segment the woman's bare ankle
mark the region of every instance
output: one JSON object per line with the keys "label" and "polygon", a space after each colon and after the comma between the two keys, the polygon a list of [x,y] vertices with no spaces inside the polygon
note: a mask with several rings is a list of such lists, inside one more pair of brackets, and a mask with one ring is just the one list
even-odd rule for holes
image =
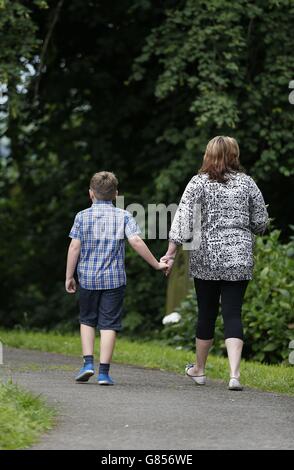
{"label": "woman's bare ankle", "polygon": [[191,370],[192,374],[198,376],[205,375],[205,369],[203,367],[199,367],[196,363],[195,365]]}
{"label": "woman's bare ankle", "polygon": [[234,378],[238,380],[240,379],[240,372],[236,372],[234,373],[230,373],[230,378]]}

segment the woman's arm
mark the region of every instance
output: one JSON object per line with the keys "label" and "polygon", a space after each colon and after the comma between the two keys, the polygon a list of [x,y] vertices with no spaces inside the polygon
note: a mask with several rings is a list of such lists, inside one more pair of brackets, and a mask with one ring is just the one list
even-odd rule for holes
{"label": "woman's arm", "polygon": [[175,242],[171,241],[169,241],[168,249],[165,256],[168,259],[173,259],[174,261],[177,252],[177,248],[178,246]]}
{"label": "woman's arm", "polygon": [[186,187],[181,199],[170,229],[169,236],[169,244],[167,252],[161,259],[168,262],[169,267],[165,274],[168,275],[172,269],[177,250],[177,246],[181,245],[192,240],[194,235],[195,224],[196,220],[194,220],[196,213],[196,204],[200,204],[201,202],[203,186],[199,176],[194,176]]}
{"label": "woman's arm", "polygon": [[256,184],[252,178],[250,178],[249,206],[250,230],[255,234],[261,234],[265,231],[267,227],[269,222],[269,218],[266,206],[261,192]]}
{"label": "woman's arm", "polygon": [[167,276],[168,276],[173,266],[177,251],[177,249],[178,245],[174,242],[173,241],[169,241],[168,249],[166,253],[160,260],[162,262],[167,262],[168,266],[168,267],[165,273],[166,275]]}
{"label": "woman's arm", "polygon": [[201,204],[203,187],[203,183],[198,175],[192,178],[186,187],[181,199],[170,229],[169,240],[178,245],[181,245],[192,240],[197,223],[197,220],[193,220],[197,217],[197,205]]}

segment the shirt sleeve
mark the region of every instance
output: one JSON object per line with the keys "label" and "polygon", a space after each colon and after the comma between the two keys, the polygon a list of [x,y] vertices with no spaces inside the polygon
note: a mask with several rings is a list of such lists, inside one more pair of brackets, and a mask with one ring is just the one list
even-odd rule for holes
{"label": "shirt sleeve", "polygon": [[170,229],[169,236],[169,240],[172,241],[178,245],[180,245],[191,240],[193,236],[193,229],[195,221],[194,218],[197,213],[196,209],[196,205],[201,203],[203,188],[202,180],[198,176],[194,176],[186,187],[181,199]]}
{"label": "shirt sleeve", "polygon": [[141,233],[139,226],[133,216],[128,212],[126,212],[125,225],[125,234],[126,238],[129,238],[135,235],[140,235]]}
{"label": "shirt sleeve", "polygon": [[82,214],[78,213],[75,218],[74,223],[70,231],[69,236],[69,237],[73,239],[77,239],[81,240],[81,215]]}
{"label": "shirt sleeve", "polygon": [[249,209],[250,227],[251,231],[255,234],[262,234],[266,230],[269,220],[267,209],[265,204],[264,199],[260,190],[252,178],[250,178],[249,197]]}

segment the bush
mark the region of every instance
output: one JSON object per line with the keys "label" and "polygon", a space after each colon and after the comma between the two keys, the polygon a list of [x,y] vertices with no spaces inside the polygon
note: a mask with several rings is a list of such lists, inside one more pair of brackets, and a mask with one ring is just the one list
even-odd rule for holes
{"label": "bush", "polygon": [[14,296],[13,303],[9,311],[9,316],[5,312],[0,310],[1,326],[5,328],[23,328],[29,330],[48,330],[52,329],[62,331],[72,331],[78,327],[78,296],[66,294],[63,282],[56,282],[54,292],[44,293],[38,284],[29,284],[25,289],[16,291]]}
{"label": "bush", "polygon": [[[14,288],[9,305],[0,305],[0,322],[2,327],[7,328],[16,327],[39,330],[56,330],[64,332],[77,330],[79,324],[78,320],[79,314],[78,295],[70,295],[66,293],[63,281],[56,280],[54,284],[48,286],[41,282],[27,283],[25,278],[23,288]],[[125,316],[123,323],[124,333],[130,335],[150,335],[156,328],[160,328],[161,319],[164,314],[165,304],[166,280],[164,276],[154,270],[127,246],[127,258],[126,263],[128,284],[124,306]],[[167,246],[154,242],[151,247],[159,259]]]}
{"label": "bush", "polygon": [[[279,242],[280,231],[274,229],[270,234],[263,237],[257,237],[256,242],[254,280],[250,282],[246,292],[243,308],[243,319],[245,338],[244,356],[248,359],[253,359],[261,362],[278,363],[288,358],[289,354],[288,345],[294,334],[294,283],[293,279],[294,265],[294,242],[293,238],[287,245]],[[178,310],[182,317],[179,323],[165,326],[161,335],[170,344],[189,349],[194,348],[195,326],[197,319],[197,305],[194,291],[191,291],[181,304]],[[219,355],[225,354],[222,319],[218,316],[216,328],[213,352]]]}

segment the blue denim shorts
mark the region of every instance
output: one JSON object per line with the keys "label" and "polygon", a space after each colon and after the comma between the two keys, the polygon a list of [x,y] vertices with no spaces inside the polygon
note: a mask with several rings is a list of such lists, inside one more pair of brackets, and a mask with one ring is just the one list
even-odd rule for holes
{"label": "blue denim shorts", "polygon": [[122,328],[123,303],[126,285],[124,285],[117,288],[101,290],[90,290],[79,287],[80,323],[86,325],[102,330],[109,330],[120,331]]}

